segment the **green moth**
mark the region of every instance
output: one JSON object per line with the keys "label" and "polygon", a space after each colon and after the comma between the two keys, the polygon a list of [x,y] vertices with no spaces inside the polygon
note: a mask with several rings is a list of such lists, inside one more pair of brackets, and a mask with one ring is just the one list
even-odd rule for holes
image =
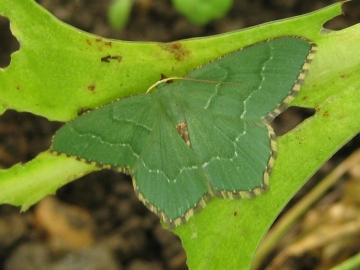
{"label": "green moth", "polygon": [[269,177],[276,153],[276,140],[275,135],[269,123],[284,110],[297,93],[316,50],[316,45],[307,40],[296,37],[281,37],[252,45],[236,51],[202,66],[190,72],[182,79],[176,79],[171,83],[157,83],[155,88],[149,93],[121,99],[78,117],[61,128],[55,135],[52,142],[52,151],[70,156],[108,168],[112,168],[131,175],[136,193],[144,204],[170,226],[176,226],[187,221],[196,211],[205,207],[207,200],[214,196],[226,198],[250,198],[262,193],[269,185]]}

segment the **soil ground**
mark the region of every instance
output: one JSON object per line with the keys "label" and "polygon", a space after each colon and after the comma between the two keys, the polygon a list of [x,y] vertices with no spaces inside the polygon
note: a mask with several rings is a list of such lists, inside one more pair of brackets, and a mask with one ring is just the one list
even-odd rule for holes
{"label": "soil ground", "polygon": [[[187,269],[186,257],[179,240],[173,233],[162,228],[157,217],[146,209],[136,197],[129,177],[110,171],[101,171],[82,178],[59,189],[56,195],[46,198],[26,212],[19,214],[19,208],[6,205],[0,206],[0,269],[14,270],[39,269],[124,269],[128,270],[167,269]],[[38,2],[61,20],[83,30],[102,36],[118,39],[136,41],[172,41],[180,39],[218,34],[313,11],[333,3],[335,1],[310,0],[235,0],[233,7],[227,16],[203,26],[195,26],[190,23],[174,9],[169,1],[161,0],[135,0],[134,8],[126,29],[119,31],[112,30],[107,23],[106,14],[109,1],[77,0],[39,0]],[[327,232],[335,231],[347,222],[341,213],[354,209],[350,220],[359,219],[358,203],[359,180],[354,173],[343,179],[287,234],[264,264],[270,269],[327,269],[332,265],[358,252],[360,248],[359,239],[359,228],[354,235],[310,248],[304,243],[304,239],[316,239],[316,235],[310,233],[306,228],[318,228]],[[60,123],[52,123],[43,118],[26,113],[7,111],[0,119],[0,167],[5,168],[19,162],[26,162],[49,147],[51,137],[59,127]],[[359,147],[359,138],[355,137],[328,162],[320,170],[298,194],[284,211],[288,209],[324,176]],[[7,19],[0,18],[0,67],[7,66],[10,60],[10,53],[16,49],[16,43],[9,32]],[[339,29],[360,22],[360,5],[358,0],[345,5],[345,16],[339,17],[326,24],[326,28]],[[283,133],[310,115],[311,111],[291,109],[279,117],[274,124],[278,133]],[[341,220],[330,228],[320,227],[327,221],[318,217]],[[291,252],[294,246],[299,248],[300,252]]]}

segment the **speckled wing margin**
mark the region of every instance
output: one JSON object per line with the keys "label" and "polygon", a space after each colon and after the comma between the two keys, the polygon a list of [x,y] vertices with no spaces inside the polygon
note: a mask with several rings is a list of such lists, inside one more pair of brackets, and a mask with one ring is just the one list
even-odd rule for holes
{"label": "speckled wing margin", "polygon": [[[264,192],[269,184],[269,178],[276,154],[276,137],[270,125],[271,121],[286,108],[299,91],[303,80],[316,51],[316,45],[306,40],[296,37],[286,37],[267,41],[249,46],[202,66],[186,75],[190,80],[182,80],[177,83],[160,85],[153,94],[135,96],[111,103],[76,119],[63,127],[53,138],[52,151],[56,154],[64,154],[103,168],[109,168],[132,175],[134,188],[139,199],[152,211],[171,227],[177,226],[189,220],[192,215],[206,206],[206,202],[213,196],[228,198],[252,198]],[[294,78],[289,86],[281,86],[280,98],[276,98],[274,104],[263,110],[263,95],[269,95],[270,101],[274,93],[267,90],[269,76],[287,77],[287,72],[276,74],[278,66],[271,65],[273,58],[282,57],[281,63],[292,57],[278,48],[278,43],[293,52],[290,44],[301,40],[311,45],[302,65],[296,70],[290,70]],[[255,150],[265,154],[251,156],[247,169],[241,168],[235,164],[240,164]],[[262,71],[258,72],[251,64],[252,58],[262,63]],[[265,164],[252,172],[246,172],[253,167],[258,167],[259,157]],[[171,152],[182,156],[174,162],[171,161]],[[276,85],[271,81],[270,91],[278,91]],[[251,142],[252,135],[259,136],[260,141]],[[234,73],[230,70],[241,66],[242,70]],[[203,78],[213,83],[204,83]],[[225,108],[218,105],[227,104]]]}
{"label": "speckled wing margin", "polygon": [[298,94],[300,90],[306,75],[310,67],[310,65],[314,58],[317,51],[317,46],[315,43],[305,39],[302,39],[308,41],[311,46],[311,48],[307,57],[305,60],[301,70],[297,79],[292,89],[292,90],[286,99],[276,108],[267,116],[265,118],[268,123],[272,122],[274,118],[287,109],[288,105],[293,101]]}

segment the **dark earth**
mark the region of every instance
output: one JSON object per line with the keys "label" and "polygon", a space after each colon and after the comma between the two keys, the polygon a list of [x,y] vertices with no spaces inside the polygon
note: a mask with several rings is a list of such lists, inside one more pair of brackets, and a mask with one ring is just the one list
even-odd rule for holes
{"label": "dark earth", "polygon": [[[186,256],[179,240],[171,231],[162,228],[157,217],[146,209],[136,197],[129,177],[112,171],[104,170],[84,177],[59,189],[56,195],[46,198],[24,213],[19,213],[19,208],[7,205],[0,206],[0,269],[14,270],[47,269],[117,269],[136,270],[187,269]],[[61,20],[83,30],[105,37],[133,41],[156,41],[167,42],[186,38],[206,36],[227,32],[271,21],[290,17],[316,10],[336,2],[319,0],[259,0],[247,1],[235,0],[232,8],[226,17],[212,22],[205,26],[195,26],[190,23],[172,7],[170,1],[160,0],[134,0],[134,8],[126,29],[121,31],[112,30],[107,23],[106,14],[109,1],[76,0],[43,0],[38,2]],[[41,117],[26,113],[20,113],[9,110],[0,117],[0,168],[7,168],[19,162],[29,161],[39,153],[49,148],[51,137],[62,123],[52,123]],[[328,244],[314,248],[304,248],[298,253],[288,252],[285,259],[277,256],[301,237],[304,233],[306,226],[314,228],[315,224],[327,222],[311,223],[311,216],[307,215],[283,239],[263,264],[262,269],[327,269],[360,251],[360,241],[335,242],[335,246],[330,253],[324,251]],[[308,213],[321,213],[325,216],[346,197],[357,210],[360,202],[350,200],[352,194],[360,194],[355,192],[345,193],[350,190],[359,190],[359,184],[353,185],[355,176],[341,179],[325,196],[323,200]],[[284,211],[288,209],[336,166],[357,149],[360,145],[359,136],[348,143],[329,161],[321,169],[295,197]],[[8,20],[0,16],[0,67],[6,67],[10,61],[10,53],[18,49],[17,41],[10,34]],[[283,134],[305,119],[313,114],[313,110],[291,108],[276,119],[274,126],[278,134]],[[344,16],[338,17],[327,23],[326,27],[334,30],[344,28],[360,21],[360,0],[344,4]],[[350,238],[357,239],[360,235],[360,224],[358,229]],[[273,266],[269,263],[275,259],[279,262]]]}

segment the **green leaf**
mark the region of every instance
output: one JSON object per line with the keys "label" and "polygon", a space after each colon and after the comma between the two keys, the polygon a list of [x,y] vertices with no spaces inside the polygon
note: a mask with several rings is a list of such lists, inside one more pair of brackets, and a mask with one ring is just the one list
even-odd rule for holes
{"label": "green leaf", "polygon": [[[278,139],[278,154],[270,180],[270,190],[253,200],[226,200],[212,199],[206,208],[185,224],[174,229],[181,239],[187,254],[190,269],[224,269],[225,265],[229,269],[248,269],[259,242],[276,216],[286,203],[324,161],[360,130],[359,89],[360,79],[358,75],[360,54],[358,47],[360,39],[360,26],[356,25],[340,31],[323,31],[322,24],[341,13],[341,5],[337,4],[309,14],[217,36],[166,43],[133,43],[103,39],[85,33],[61,23],[33,1],[26,0],[20,1],[2,0],[0,4],[0,14],[9,18],[13,32],[20,42],[20,50],[13,54],[10,66],[4,70],[0,70],[0,111],[10,108],[32,112],[54,120],[67,121],[76,116],[79,111],[104,104],[112,100],[132,94],[143,93],[163,75],[168,77],[181,76],[200,65],[243,47],[268,39],[284,36],[299,36],[314,41],[318,46],[318,52],[300,93],[291,105],[316,108],[315,115],[287,134]],[[29,193],[21,186],[25,183],[40,188],[44,183],[38,179],[48,179],[47,184],[60,187],[73,178],[97,169],[71,159],[69,170],[63,170],[64,158],[44,154],[36,158],[33,162],[0,172],[0,202],[21,205],[29,202]],[[54,191],[49,189],[38,193],[37,199]],[[52,170],[62,172],[52,179],[50,174]],[[21,82],[21,91],[17,91],[17,82]],[[102,57],[110,62],[101,62]]]}
{"label": "green leaf", "polygon": [[110,26],[114,29],[120,30],[125,28],[130,16],[132,8],[133,2],[133,0],[112,0],[108,9],[108,13],[107,15]]}
{"label": "green leaf", "polygon": [[210,22],[215,19],[218,19],[226,15],[226,14],[230,9],[233,3],[233,0],[172,0],[174,7],[181,13],[185,15],[188,19],[190,21],[194,24],[199,25],[204,25]]}
{"label": "green leaf", "polygon": [[293,37],[287,37],[267,41],[244,48],[207,64],[189,73],[178,82],[168,83],[162,82],[152,94],[139,95],[117,101],[79,117],[59,130],[54,137],[52,147],[53,151],[97,163],[103,167],[111,167],[131,174],[138,197],[170,226],[178,225],[190,218],[195,210],[205,206],[206,201],[212,196],[228,198],[252,197],[268,187],[269,172],[273,164],[276,148],[275,136],[269,122],[286,108],[287,103],[291,101],[299,89],[313,54],[312,46],[308,41]]}
{"label": "green leaf", "polygon": [[[48,152],[43,152],[37,156],[37,158],[27,163],[26,165],[18,164],[7,170],[0,170],[0,197],[1,203],[9,203],[21,206],[22,211],[26,210],[45,196],[50,194],[54,194],[59,187],[64,185],[89,173],[98,169],[84,163],[80,163],[76,160],[63,157],[58,157],[53,155]],[[67,174],[64,174],[64,168],[66,168]]]}

